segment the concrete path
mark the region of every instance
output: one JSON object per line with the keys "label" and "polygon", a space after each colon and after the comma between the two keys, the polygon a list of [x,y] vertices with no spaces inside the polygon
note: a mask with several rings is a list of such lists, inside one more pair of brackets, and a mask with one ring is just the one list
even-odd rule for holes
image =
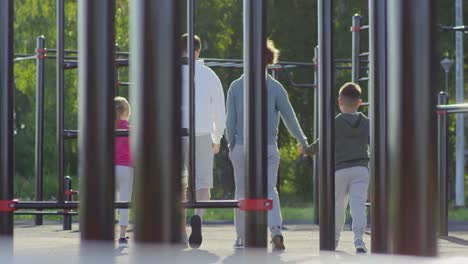
{"label": "concrete path", "polygon": [[[26,263],[30,264],[43,263],[141,263],[264,263],[376,263],[380,264],[389,263],[393,264],[398,263],[468,263],[468,231],[451,232],[449,236],[439,240],[439,258],[407,258],[392,256],[360,255],[356,256],[353,245],[351,231],[344,231],[342,240],[336,252],[329,253],[319,252],[319,231],[317,226],[311,225],[288,225],[284,234],[286,251],[282,253],[272,253],[270,244],[268,251],[235,250],[232,246],[235,238],[234,225],[204,225],[203,230],[203,245],[198,249],[187,249],[150,246],[152,247],[137,247],[132,239],[133,233],[129,232],[130,240],[130,248],[121,250],[97,245],[92,245],[80,251],[80,235],[77,224],[73,225],[74,231],[62,231],[62,226],[56,223],[37,227],[26,224],[17,224],[14,231],[14,254],[13,259],[7,259],[4,253],[0,257],[0,263]],[[365,235],[365,241],[370,248],[370,235]]]}

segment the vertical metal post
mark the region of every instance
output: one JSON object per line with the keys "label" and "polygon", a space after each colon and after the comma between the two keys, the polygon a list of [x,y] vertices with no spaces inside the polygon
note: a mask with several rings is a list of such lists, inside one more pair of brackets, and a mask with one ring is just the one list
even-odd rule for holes
{"label": "vertical metal post", "polygon": [[131,1],[131,55],[131,82],[136,86],[131,89],[131,96],[135,123],[134,143],[135,189],[135,238],[138,242],[153,243],[179,243],[181,236],[181,180],[179,176],[181,172],[181,77],[180,50],[179,46],[181,27],[180,16],[182,16],[181,1],[151,0]]}
{"label": "vertical metal post", "polygon": [[[13,38],[14,40],[13,27],[14,15],[13,0],[0,1],[0,94],[0,200],[8,201],[13,199],[13,183],[14,165],[13,138],[14,124],[13,120],[14,112],[14,77],[13,70],[14,66],[13,61]],[[0,212],[0,239],[3,242],[0,250],[2,254],[13,254],[12,250],[13,242],[13,212],[3,212]]]}
{"label": "vertical metal post", "polygon": [[352,35],[352,82],[357,83],[359,83],[360,73],[360,46],[361,16],[357,14],[355,14],[352,18],[352,25],[351,29]]}
{"label": "vertical metal post", "polygon": [[[438,128],[438,175],[439,197],[439,227],[438,231],[440,236],[448,236],[448,200],[447,196],[448,176],[448,154],[447,150],[448,136],[447,115],[447,111],[438,111],[438,120],[437,124]],[[440,92],[438,96],[438,105],[444,105],[448,103],[448,94],[445,92]]]}
{"label": "vertical metal post", "polygon": [[79,170],[80,178],[80,222],[81,238],[86,241],[114,241],[114,195],[115,191],[114,172],[114,146],[115,112],[114,100],[115,91],[114,87],[115,83],[114,51],[115,47],[115,0],[83,0],[78,2],[78,31],[79,41],[78,45],[79,71],[79,135],[78,140],[80,165]]}
{"label": "vertical metal post", "polygon": [[318,21],[319,43],[319,82],[320,87],[319,100],[319,136],[320,140],[319,145],[319,157],[320,211],[319,215],[320,227],[320,250],[335,250],[335,186],[334,175],[335,171],[334,164],[334,108],[335,102],[333,80],[334,61],[333,56],[334,45],[333,44],[333,0],[318,0]]}
{"label": "vertical metal post", "polygon": [[372,245],[371,248],[373,253],[389,253],[389,245],[390,237],[388,219],[389,215],[388,204],[388,188],[389,183],[386,171],[387,157],[387,141],[386,137],[387,121],[387,40],[387,23],[386,25],[387,0],[369,0],[369,21],[370,29],[369,33],[370,47],[369,91],[370,105],[370,149],[371,159],[370,163],[371,185],[371,220],[372,226],[371,241]]}
{"label": "vertical metal post", "polygon": [[[36,201],[43,201],[43,163],[44,119],[44,72],[45,56],[46,52],[45,47],[45,37],[40,35],[37,39],[36,60],[36,115],[35,140],[36,143],[35,148],[35,197]],[[35,225],[42,225],[43,221],[42,215],[35,215]]]}
{"label": "vertical metal post", "polygon": [[435,5],[436,1],[420,0],[407,1],[403,0],[388,1],[387,17],[388,35],[387,42],[388,64],[388,102],[393,102],[387,105],[388,127],[388,164],[387,170],[390,183],[388,209],[390,218],[392,238],[391,252],[397,254],[424,256],[433,256],[437,254],[436,226],[437,218],[434,208],[437,204],[437,163],[437,148],[433,143],[436,139],[436,100],[435,96],[438,85],[438,56],[432,56],[437,53],[436,22],[433,18],[437,17]]}
{"label": "vertical metal post", "polygon": [[[69,176],[64,177],[65,201],[72,201],[72,197],[73,197],[71,192],[72,190],[72,178]],[[72,215],[70,214],[65,214],[63,220],[63,230],[71,230],[72,228]],[[69,212],[69,210],[65,210],[63,211]]]}
{"label": "vertical metal post", "polygon": [[[266,130],[267,126],[266,117],[267,103],[266,98],[266,62],[265,58],[266,40],[266,1],[262,0],[252,1],[248,0],[244,0],[243,4],[244,20],[244,122],[245,148],[245,159],[247,180],[246,181],[246,199],[256,199],[267,198],[267,145]],[[255,247],[266,248],[267,244],[267,211],[246,211],[246,247]]]}
{"label": "vertical metal post", "polygon": [[[314,142],[318,137],[318,127],[319,109],[318,105],[319,101],[320,86],[318,68],[318,64],[319,48],[318,46],[314,48],[314,110],[313,117],[314,115],[313,127],[313,136]],[[319,172],[318,168],[319,160],[319,156],[317,153],[313,158],[313,171],[314,193],[314,224],[319,224]]]}
{"label": "vertical metal post", "polygon": [[[120,80],[119,67],[118,65],[115,65],[114,76],[115,74],[114,80],[115,78],[115,96],[119,96],[120,92],[119,89],[120,85],[119,80]],[[118,44],[116,42],[115,46],[115,50],[116,54],[115,57],[118,58],[117,52],[121,51],[120,50],[120,48]]]}
{"label": "vertical metal post", "polygon": [[[455,188],[456,199],[455,200],[455,205],[461,207],[465,207],[465,185],[464,181],[465,155],[465,137],[464,114],[456,114],[456,165]],[[464,33],[460,31],[455,32],[456,38],[456,58],[455,62],[456,80],[456,103],[464,103],[464,51]],[[455,26],[463,26],[463,0],[455,0],[456,17]]]}
{"label": "vertical metal post", "polygon": [[189,198],[191,202],[196,203],[196,159],[195,154],[196,150],[195,137],[195,113],[196,109],[195,102],[195,83],[194,79],[195,73],[194,41],[194,32],[195,14],[194,10],[195,0],[188,0],[187,17],[188,40],[187,53],[188,60],[189,85],[189,130],[189,180],[190,178]]}
{"label": "vertical metal post", "polygon": [[64,178],[64,140],[63,136],[64,126],[64,103],[65,98],[64,93],[64,11],[64,0],[57,0],[56,4],[57,6],[56,12],[57,22],[57,34],[56,71],[57,76],[56,79],[57,114],[56,119],[57,138],[58,158],[58,175],[58,181],[57,202],[64,202],[63,176]]}

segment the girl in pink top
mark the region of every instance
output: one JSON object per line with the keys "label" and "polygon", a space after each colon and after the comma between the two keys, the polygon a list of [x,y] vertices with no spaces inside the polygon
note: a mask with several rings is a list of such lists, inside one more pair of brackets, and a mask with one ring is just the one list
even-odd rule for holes
{"label": "girl in pink top", "polygon": [[[130,137],[115,137],[115,164],[116,186],[117,190],[116,191],[119,195],[119,201],[131,201],[133,179],[133,170],[131,156],[130,145],[129,143]],[[129,128],[130,106],[127,100],[122,97],[117,97],[114,99],[115,105],[115,128],[118,129],[128,130]],[[120,248],[124,248],[128,247],[128,240],[126,236],[126,232],[129,220],[129,209],[119,209],[119,216],[120,234],[118,242]]]}

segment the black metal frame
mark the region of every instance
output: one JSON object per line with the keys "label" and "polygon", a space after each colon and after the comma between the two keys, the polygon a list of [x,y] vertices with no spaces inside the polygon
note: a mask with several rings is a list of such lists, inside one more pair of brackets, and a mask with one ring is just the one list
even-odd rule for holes
{"label": "black metal frame", "polygon": [[389,238],[391,242],[391,253],[398,254],[422,256],[435,256],[437,252],[436,226],[438,221],[437,210],[433,207],[438,205],[437,184],[437,149],[434,143],[436,139],[436,94],[438,90],[438,57],[430,55],[437,54],[437,42],[435,20],[437,9],[435,0],[393,0],[387,2],[387,16],[388,36],[387,40],[388,64],[388,103],[387,115],[388,121],[387,135],[389,148],[387,150],[388,157],[389,203],[392,210],[389,215],[392,231]]}
{"label": "black metal frame", "polygon": [[[13,144],[13,138],[14,124],[13,120],[14,112],[14,79],[13,70],[14,66],[13,57],[13,39],[14,33],[13,25],[14,17],[13,0],[0,1],[0,31],[2,35],[0,38],[0,200],[13,200],[13,177],[14,173]],[[13,254],[11,249],[13,245],[13,213],[4,211],[0,213],[0,236],[4,241],[3,247],[8,248],[2,252]]]}
{"label": "black metal frame", "polygon": [[387,18],[387,0],[369,0],[369,21],[370,27],[369,32],[370,68],[369,75],[370,79],[369,86],[369,101],[371,105],[369,113],[370,119],[370,147],[371,159],[370,163],[371,185],[371,220],[373,231],[371,234],[371,250],[375,253],[390,253],[390,244],[389,240],[390,232],[390,226],[388,220],[388,211],[384,209],[389,207],[389,202],[388,198],[389,186],[387,171],[387,98]]}
{"label": "black metal frame", "polygon": [[[36,113],[35,140],[36,143],[35,148],[35,197],[36,201],[43,201],[43,167],[44,123],[44,74],[45,56],[46,52],[45,47],[45,37],[40,35],[37,39],[36,60],[37,60],[36,65]],[[42,215],[36,215],[35,220],[35,225],[42,225]]]}
{"label": "black metal frame", "polygon": [[319,174],[320,196],[319,200],[320,208],[319,218],[320,226],[320,250],[335,251],[335,203],[334,158],[334,108],[335,102],[333,84],[334,65],[333,54],[334,47],[333,42],[333,0],[318,0],[318,25],[319,47],[318,74],[320,88],[319,99],[319,126],[318,130],[320,139],[319,146]]}

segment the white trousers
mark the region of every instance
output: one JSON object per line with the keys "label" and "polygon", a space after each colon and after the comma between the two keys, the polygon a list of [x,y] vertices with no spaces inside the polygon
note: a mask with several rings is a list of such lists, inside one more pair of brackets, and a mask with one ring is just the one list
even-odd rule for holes
{"label": "white trousers", "polygon": [[[127,202],[131,201],[133,181],[133,176],[134,172],[132,167],[116,165],[115,167],[116,183],[116,191],[117,201]],[[128,226],[129,220],[129,209],[118,209],[120,217],[119,218],[119,226]]]}
{"label": "white trousers", "polygon": [[[281,235],[282,218],[281,213],[279,195],[276,187],[278,175],[279,161],[280,163],[279,151],[276,145],[269,145],[268,148],[267,167],[268,183],[267,190],[268,188],[268,198],[273,199],[273,209],[268,211],[268,225],[270,229],[272,238],[276,235]],[[230,159],[231,159],[234,171],[235,183],[235,199],[240,199],[245,198],[245,161],[244,146],[240,145],[236,145],[230,154]],[[236,229],[237,238],[244,241],[245,235],[245,213],[239,209],[234,209],[234,221]]]}
{"label": "white trousers", "polygon": [[352,229],[354,233],[354,241],[358,240],[362,240],[367,223],[366,212],[366,206],[367,194],[369,183],[369,171],[368,167],[358,166],[339,170],[335,172],[335,240],[339,241],[341,232],[343,228],[345,220],[345,212],[348,205],[348,198],[352,219]]}

